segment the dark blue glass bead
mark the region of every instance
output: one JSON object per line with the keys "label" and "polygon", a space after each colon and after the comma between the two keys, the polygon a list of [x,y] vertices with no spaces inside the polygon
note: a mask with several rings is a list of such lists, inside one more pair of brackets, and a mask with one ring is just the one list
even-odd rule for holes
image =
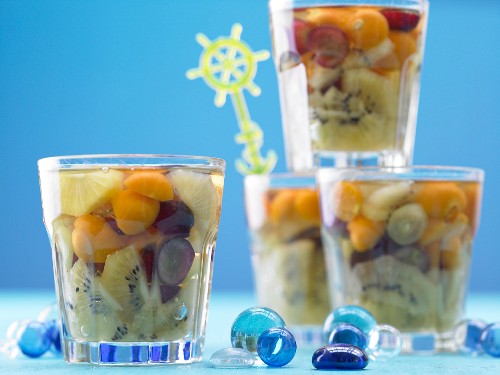
{"label": "dark blue glass bead", "polygon": [[47,326],[47,330],[46,334],[49,338],[51,341],[51,349],[54,353],[59,354],[61,353],[61,338],[59,322],[55,320],[50,320],[44,323]]}
{"label": "dark blue glass bead", "polygon": [[265,330],[259,337],[257,343],[257,352],[262,361],[268,365],[274,367],[281,367],[286,365],[294,358],[297,348],[295,337],[286,329],[276,327]]}
{"label": "dark blue glass bead", "polygon": [[480,338],[481,344],[484,351],[488,354],[495,357],[500,357],[500,322],[496,322],[488,325],[482,332]]}
{"label": "dark blue glass bead", "polygon": [[260,335],[267,329],[275,327],[285,327],[285,323],[278,313],[271,309],[264,307],[251,307],[240,313],[233,323],[231,330],[231,343],[233,347],[247,350],[255,354],[257,351],[257,341]]}
{"label": "dark blue glass bead", "polygon": [[27,324],[18,335],[18,345],[21,351],[26,355],[34,358],[39,357],[48,351],[52,342],[47,333],[47,327],[44,323],[33,321]]}
{"label": "dark blue glass bead", "polygon": [[312,360],[313,366],[318,369],[346,369],[351,370],[364,368],[368,365],[369,359],[365,351],[355,346],[347,344],[335,344],[333,345],[328,345],[318,349],[313,355]]}
{"label": "dark blue glass bead", "polygon": [[348,344],[356,346],[366,351],[368,344],[368,338],[365,333],[355,326],[350,324],[344,323],[340,323],[334,327],[329,337],[328,344]]}
{"label": "dark blue glass bead", "polygon": [[41,310],[36,320],[43,323],[47,326],[47,334],[50,339],[52,343],[50,349],[55,355],[61,354],[61,331],[60,333],[61,321],[59,311],[59,307],[57,303],[53,302]]}

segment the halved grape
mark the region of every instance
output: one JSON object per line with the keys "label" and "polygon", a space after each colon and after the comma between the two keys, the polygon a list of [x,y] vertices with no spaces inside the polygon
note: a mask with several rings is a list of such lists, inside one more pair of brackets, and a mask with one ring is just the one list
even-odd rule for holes
{"label": "halved grape", "polygon": [[149,285],[152,281],[154,264],[154,259],[155,257],[154,252],[154,248],[150,247],[146,247],[143,251],[141,255],[143,262],[147,280],[147,281]]}
{"label": "halved grape", "polygon": [[307,41],[309,30],[310,32],[310,27],[308,23],[302,20],[298,19],[294,19],[293,24],[293,29],[296,49],[299,54],[302,54],[308,51]]}
{"label": "halved grape", "polygon": [[169,200],[165,202],[160,202],[160,209],[156,219],[153,224],[161,233],[168,235],[174,235],[184,237],[189,237],[190,231],[194,224],[194,215],[188,206],[182,201]]}
{"label": "halved grape", "polygon": [[160,287],[161,299],[162,303],[165,303],[172,299],[172,298],[176,296],[180,289],[180,286],[176,285],[175,286],[167,285],[161,285]]}
{"label": "halved grape", "polygon": [[392,9],[385,9],[381,11],[381,12],[387,20],[389,24],[391,30],[405,31],[407,32],[413,30],[418,24],[420,19],[420,15],[418,12],[410,10]]}
{"label": "halved grape", "polygon": [[308,35],[307,43],[310,50],[315,52],[314,60],[320,65],[326,68],[335,68],[343,62],[349,51],[349,45],[347,35],[340,29],[336,27],[327,25],[322,25],[312,29]]}
{"label": "halved grape", "polygon": [[158,276],[161,282],[167,285],[173,286],[178,285],[185,279],[189,272],[195,257],[195,253],[189,241],[186,240],[180,237],[176,237],[166,241],[159,246],[159,251],[157,257],[157,268]]}

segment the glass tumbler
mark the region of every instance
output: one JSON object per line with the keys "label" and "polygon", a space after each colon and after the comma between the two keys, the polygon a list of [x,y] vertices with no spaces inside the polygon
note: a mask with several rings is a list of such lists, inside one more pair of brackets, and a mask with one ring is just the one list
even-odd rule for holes
{"label": "glass tumbler", "polygon": [[344,303],[361,305],[372,313],[379,324],[390,324],[403,333],[403,352],[432,352],[454,350],[452,333],[456,324],[463,319],[473,241],[479,225],[480,211],[484,171],[477,169],[456,167],[410,166],[404,167],[329,168],[318,171],[323,225],[322,232],[330,283],[335,294],[344,298]]}
{"label": "glass tumbler", "polygon": [[331,310],[322,244],[320,236],[320,221],[319,198],[314,174],[284,173],[280,174],[246,176],[244,185],[246,213],[249,228],[252,264],[258,303],[274,310],[280,314],[300,345],[321,345],[321,331],[324,320]]}
{"label": "glass tumbler", "polygon": [[225,162],[220,159],[204,157],[157,155],[85,155],[46,158],[38,161],[44,221],[51,244],[56,288],[62,323],[63,358],[69,363],[87,363],[105,365],[181,364],[200,361],[202,357],[212,276],[213,258],[219,222],[225,167]]}
{"label": "glass tumbler", "polygon": [[288,168],[294,171],[305,170],[320,166],[407,165],[412,162],[418,107],[421,71],[428,14],[428,0],[270,0],[269,5],[273,53],[278,79],[282,119]]}

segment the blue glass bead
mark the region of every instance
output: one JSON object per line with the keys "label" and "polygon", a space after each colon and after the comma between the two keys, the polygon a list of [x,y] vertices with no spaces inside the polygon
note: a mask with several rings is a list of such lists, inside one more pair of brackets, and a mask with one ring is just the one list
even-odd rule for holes
{"label": "blue glass bead", "polygon": [[398,355],[401,351],[402,347],[402,337],[400,331],[389,325],[378,325],[370,332],[369,345],[367,351],[369,358],[373,360],[383,361]]}
{"label": "blue glass bead", "polygon": [[18,334],[18,345],[21,351],[27,356],[35,358],[41,356],[49,350],[51,344],[51,340],[47,334],[47,326],[43,323],[35,321],[32,321],[25,326]]}
{"label": "blue glass bead", "polygon": [[271,309],[263,307],[251,307],[239,314],[233,323],[231,329],[231,343],[233,347],[244,349],[255,354],[257,351],[257,341],[262,332],[270,328],[277,327],[285,327],[285,323],[278,313],[277,313]]}
{"label": "blue glass bead", "polygon": [[329,337],[328,344],[338,344],[342,343],[356,346],[364,350],[366,350],[368,343],[368,338],[365,333],[355,326],[350,324],[344,323],[339,324],[335,325]]}
{"label": "blue glass bead", "polygon": [[500,322],[496,322],[488,325],[482,332],[480,338],[481,344],[484,351],[488,354],[495,357],[500,357]]}
{"label": "blue glass bead", "polygon": [[334,310],[326,319],[323,328],[323,335],[326,342],[328,340],[334,327],[339,323],[347,323],[355,326],[361,330],[367,335],[369,335],[371,330],[375,327],[376,321],[372,314],[367,310],[360,306],[354,305],[345,305]]}
{"label": "blue glass bead", "polygon": [[47,335],[49,336],[52,342],[50,349],[54,354],[61,354],[61,345],[60,322],[61,322],[59,308],[58,304],[55,301],[41,310],[37,318],[37,321],[45,323],[47,325],[48,329]]}
{"label": "blue glass bead", "polygon": [[51,345],[50,348],[54,353],[59,354],[61,353],[61,342],[60,325],[58,321],[54,320],[50,320],[44,323],[47,327],[47,332],[46,334],[51,341]]}
{"label": "blue glass bead", "polygon": [[482,332],[487,325],[487,323],[481,320],[477,319],[468,319],[462,321],[456,325],[453,336],[454,336],[455,345],[460,352],[473,355],[480,355],[483,351],[480,339]]}
{"label": "blue glass bead", "polygon": [[363,369],[368,365],[369,359],[367,353],[361,349],[355,346],[347,344],[335,344],[333,345],[328,345],[318,349],[313,355],[312,360],[313,366],[318,369],[347,369],[351,370],[356,369]]}
{"label": "blue glass bead", "polygon": [[257,352],[261,360],[268,365],[274,367],[281,367],[286,365],[294,358],[297,348],[296,340],[293,335],[287,329],[276,327],[265,330],[259,337],[257,343]]}
{"label": "blue glass bead", "polygon": [[239,348],[226,348],[218,351],[213,354],[210,359],[210,363],[215,367],[226,368],[243,368],[250,367],[254,364],[255,360],[253,354],[243,349]]}

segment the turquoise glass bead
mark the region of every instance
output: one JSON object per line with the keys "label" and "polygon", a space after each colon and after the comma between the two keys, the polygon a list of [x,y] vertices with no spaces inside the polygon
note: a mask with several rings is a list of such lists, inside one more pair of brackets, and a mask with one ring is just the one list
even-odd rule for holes
{"label": "turquoise glass bead", "polygon": [[251,307],[239,314],[233,323],[231,329],[231,345],[236,348],[241,348],[255,354],[257,353],[257,342],[260,335],[267,329],[275,327],[286,327],[285,323],[281,316],[273,310],[265,307]]}
{"label": "turquoise glass bead", "polygon": [[334,327],[340,323],[345,323],[353,325],[357,327],[367,335],[369,335],[371,330],[376,326],[376,321],[372,314],[367,310],[360,306],[354,305],[345,305],[334,310],[326,319],[323,328],[323,335],[325,342],[327,342]]}

